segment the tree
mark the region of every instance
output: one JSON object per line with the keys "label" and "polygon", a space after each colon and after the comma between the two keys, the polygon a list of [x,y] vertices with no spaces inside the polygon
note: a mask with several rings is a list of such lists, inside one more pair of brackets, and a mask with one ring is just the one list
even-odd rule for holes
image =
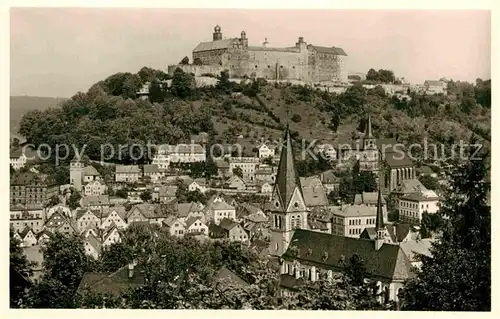
{"label": "tree", "polygon": [[243,171],[241,167],[238,166],[233,169],[233,174],[241,178],[243,178]]}
{"label": "tree", "polygon": [[152,196],[151,191],[147,190],[142,193],[141,194],[140,196],[141,200],[146,202],[147,201],[151,200]]}
{"label": "tree", "polygon": [[149,87],[149,101],[152,103],[160,103],[164,101],[166,94],[166,92],[158,80],[154,79],[151,83]]}
{"label": "tree", "polygon": [[378,73],[375,69],[371,68],[367,73],[366,78],[366,80],[371,81],[377,81],[379,80]]}
{"label": "tree", "polygon": [[372,192],[376,190],[377,188],[376,180],[375,179],[375,175],[371,172],[365,171],[361,171],[355,177],[353,181],[354,188],[354,192],[355,194],[359,194],[363,192]]}
{"label": "tree", "polygon": [[194,78],[191,74],[185,73],[182,69],[178,68],[174,72],[171,86],[171,90],[173,95],[184,99],[185,98],[191,97],[195,89],[195,82]]}
{"label": "tree", "polygon": [[47,203],[46,207],[52,207],[60,203],[59,196],[57,196],[55,195],[50,198],[48,203]]}
{"label": "tree", "polygon": [[489,165],[487,161],[488,154],[484,154],[482,160],[469,160],[453,173],[452,180],[452,187],[443,202],[440,212],[449,219],[443,228],[440,240],[433,244],[431,251],[432,257],[423,257],[421,270],[417,272],[416,278],[408,281],[403,292],[403,309],[412,310],[457,311],[491,311],[491,210],[487,202],[487,194],[490,190],[489,175]]}
{"label": "tree", "polygon": [[436,190],[439,188],[439,184],[437,179],[429,175],[420,175],[418,179],[422,184],[424,186],[428,189],[432,190]]}
{"label": "tree", "polygon": [[128,198],[128,192],[124,189],[118,189],[115,194],[117,194],[115,195],[121,198],[126,199]]}
{"label": "tree", "polygon": [[74,188],[67,202],[68,206],[72,209],[75,209],[80,206],[81,194],[77,191]]}
{"label": "tree", "polygon": [[10,178],[13,179],[11,178],[15,175],[16,171],[12,165],[10,165]]}
{"label": "tree", "polygon": [[228,70],[223,70],[218,77],[218,81],[215,87],[216,87],[216,89],[221,91],[225,93],[230,93],[232,89],[232,85],[233,86],[229,79],[230,79]]}
{"label": "tree", "polygon": [[188,65],[189,63],[189,59],[186,55],[181,61],[180,64],[183,65]]}

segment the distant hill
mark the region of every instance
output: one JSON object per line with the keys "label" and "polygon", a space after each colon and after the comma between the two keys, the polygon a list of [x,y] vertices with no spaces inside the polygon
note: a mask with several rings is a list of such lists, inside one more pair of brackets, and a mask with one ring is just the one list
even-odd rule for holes
{"label": "distant hill", "polygon": [[31,96],[10,96],[10,129],[11,135],[18,136],[19,123],[23,115],[29,111],[36,110],[43,110],[47,109],[51,107],[57,107],[63,101],[67,100],[67,98],[40,97]]}

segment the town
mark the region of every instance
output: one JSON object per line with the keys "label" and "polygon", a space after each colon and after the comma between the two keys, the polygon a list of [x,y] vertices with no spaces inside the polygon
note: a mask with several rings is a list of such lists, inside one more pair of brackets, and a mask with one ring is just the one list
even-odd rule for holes
{"label": "town", "polygon": [[[221,26],[215,26],[212,42],[201,42],[193,51],[193,65],[186,61],[168,67],[168,73],[143,67],[138,76],[120,73],[69,99],[54,118],[50,112],[25,114],[20,130],[27,140],[12,139],[10,154],[11,291],[11,307],[158,308],[399,310],[419,308],[411,283],[419,278],[437,250],[458,218],[454,216],[473,206],[481,217],[489,220],[490,203],[488,186],[471,196],[458,186],[457,176],[465,176],[463,183],[489,185],[489,173],[483,162],[465,158],[441,160],[411,153],[417,138],[406,132],[389,133],[391,117],[380,113],[376,106],[359,111],[366,104],[392,103],[398,112],[425,112],[425,107],[447,107],[470,92],[473,106],[454,111],[487,117],[489,106],[480,98],[489,83],[480,79],[470,88],[445,78],[414,85],[388,71],[370,69],[366,74],[349,74],[343,69],[348,57],[343,48],[308,45],[301,36],[294,48],[271,48],[266,38],[263,47],[249,46],[245,30],[239,38],[222,39]],[[331,102],[317,108],[337,108],[324,135],[314,140],[308,156],[303,153],[306,114],[289,111],[298,100],[311,105],[320,98]],[[138,143],[142,136],[162,135],[154,117],[167,117],[172,124],[163,131],[171,137],[156,144],[151,155],[135,157],[131,148],[123,159],[115,153],[103,160],[102,145],[123,140],[115,135]],[[229,126],[218,135],[211,116],[226,116],[231,119],[274,130],[271,135]],[[62,161],[42,153],[40,145],[58,146],[60,141],[88,146],[88,153],[68,152]],[[324,306],[319,296],[313,306],[304,305],[304,296],[313,299],[318,288],[336,296]],[[238,107],[265,116],[275,122],[254,122],[233,112]],[[145,113],[144,121],[115,127],[111,119],[130,116]],[[342,135],[338,128],[356,113],[360,126]],[[477,124],[466,126],[474,136],[488,142],[490,137]],[[258,295],[269,296],[269,302],[240,296],[247,289],[258,289]],[[24,272],[12,267],[13,248],[26,265]],[[439,138],[447,147],[459,141],[439,133]],[[277,108],[270,96],[276,91],[283,95]],[[68,294],[49,299],[55,286]],[[451,194],[464,197],[473,202],[454,203]],[[79,120],[70,131],[58,127]],[[315,55],[308,65],[297,63],[308,56]],[[132,76],[139,79],[130,89]],[[286,118],[275,114],[280,107]],[[344,288],[348,297],[337,296]],[[122,112],[111,104],[124,105]],[[38,122],[48,123],[46,132]],[[206,275],[204,266],[215,271]],[[349,301],[336,303],[336,297]]]}

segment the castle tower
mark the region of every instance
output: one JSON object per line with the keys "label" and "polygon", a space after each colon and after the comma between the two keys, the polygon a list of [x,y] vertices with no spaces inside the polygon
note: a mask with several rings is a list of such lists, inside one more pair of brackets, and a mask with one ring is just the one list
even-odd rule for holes
{"label": "castle tower", "polygon": [[214,27],[213,40],[214,41],[222,40],[222,36],[221,27],[218,25],[217,25]]}
{"label": "castle tower", "polygon": [[242,31],[241,34],[241,42],[243,49],[249,48],[248,47],[248,40],[246,36],[246,32],[244,31]]}
{"label": "castle tower", "polygon": [[84,163],[80,160],[75,157],[70,163],[70,183],[76,190],[80,192],[82,189],[84,177]]}
{"label": "castle tower", "polygon": [[270,251],[272,255],[281,256],[287,249],[295,229],[299,228],[308,229],[307,210],[303,196],[299,178],[296,172],[289,129],[287,124],[284,141],[281,151],[276,180],[271,199],[268,205],[271,221],[271,236]]}

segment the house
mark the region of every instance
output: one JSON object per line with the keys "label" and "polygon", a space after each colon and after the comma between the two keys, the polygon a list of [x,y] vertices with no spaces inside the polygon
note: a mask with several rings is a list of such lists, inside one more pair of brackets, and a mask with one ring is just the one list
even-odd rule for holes
{"label": "house", "polygon": [[34,231],[29,227],[25,227],[19,234],[21,241],[21,247],[28,247],[37,245],[38,242]]}
{"label": "house", "polygon": [[127,192],[127,199],[129,203],[142,203],[143,201],[141,197],[142,194],[147,190],[145,186],[135,186],[137,187],[130,188]]}
{"label": "house", "polygon": [[233,220],[232,220],[226,218],[221,220],[219,224],[210,224],[209,229],[209,237],[216,239],[229,239],[230,241],[234,241],[246,243],[249,241],[248,235],[241,225]]}
{"label": "house", "polygon": [[206,179],[204,178],[198,178],[194,180],[188,185],[188,190],[191,191],[200,191],[201,193],[205,193],[207,190]]}
{"label": "house", "polygon": [[328,194],[331,192],[338,192],[340,187],[340,179],[335,176],[333,171],[331,169],[320,174],[320,180],[322,184],[325,189],[326,194]]}
{"label": "house", "polygon": [[377,211],[366,205],[346,205],[344,206],[333,206],[329,207],[332,218],[332,234],[349,237],[357,238],[362,233],[364,229],[374,227],[376,223]]}
{"label": "house", "polygon": [[153,193],[153,194],[152,198],[154,202],[157,195],[157,198],[160,203],[168,203],[176,199],[176,195],[178,187],[179,186],[173,185],[165,185],[160,187],[158,193]]}
{"label": "house", "polygon": [[422,256],[429,257],[433,257],[430,250],[432,245],[433,240],[428,238],[426,239],[414,240],[402,242],[399,246],[401,247],[408,257],[412,265],[417,268],[420,268],[422,264],[421,258]]}
{"label": "house", "polygon": [[97,196],[104,195],[106,191],[107,187],[106,186],[102,181],[103,180],[95,180],[88,182],[84,187],[84,195],[87,196]]}
{"label": "house", "polygon": [[143,168],[143,176],[145,177],[149,177],[149,178],[151,182],[155,182],[164,177],[165,175],[165,169],[160,169],[158,164],[154,164],[150,165],[144,165]]}
{"label": "house", "polygon": [[19,204],[10,207],[10,226],[17,232],[21,232],[27,227],[31,228],[34,232],[38,232],[42,229],[44,222],[44,210],[42,207],[32,206],[34,205],[27,206]]}
{"label": "house", "polygon": [[212,218],[207,218],[207,221],[213,219],[214,224],[219,224],[221,220],[225,219],[236,220],[236,212],[235,207],[229,204],[225,200],[221,200],[216,202],[209,206],[207,205],[205,209],[205,213],[209,215]]}
{"label": "house", "polygon": [[204,205],[199,202],[191,202],[189,203],[178,203],[177,206],[177,213],[178,217],[185,221],[187,219],[197,217],[201,218],[204,223],[206,221],[205,216],[204,209]]}
{"label": "house", "polygon": [[50,230],[48,231],[54,232],[62,225],[64,224],[67,219],[60,211],[55,211],[48,219],[44,225],[44,228]]}
{"label": "house", "polygon": [[156,224],[161,225],[163,220],[164,220],[168,217],[169,213],[164,206],[151,204],[135,204],[130,210],[127,214],[126,220],[129,226],[133,222],[146,222],[152,224]]}
{"label": "house", "polygon": [[250,221],[256,223],[264,223],[268,222],[268,218],[265,214],[262,209],[255,205],[250,204],[246,203],[243,203],[237,207],[236,210],[236,221],[241,222]]}
{"label": "house", "polygon": [[321,143],[323,144],[319,144],[314,147],[314,151],[320,156],[322,156],[326,159],[332,161],[337,159],[337,152],[332,144],[333,143]]}
{"label": "house", "polygon": [[203,222],[202,218],[198,217],[191,217],[187,219],[186,219],[185,223],[186,227],[186,233],[188,233],[203,234],[208,235],[208,226]]}
{"label": "house", "polygon": [[223,159],[216,159],[214,162],[217,168],[218,177],[222,177],[223,178],[228,177],[232,175],[232,171],[231,173],[230,168],[229,162]]}
{"label": "house", "polygon": [[243,179],[235,175],[231,177],[230,177],[228,181],[225,182],[225,187],[231,189],[242,190],[246,190],[246,184]]}
{"label": "house", "polygon": [[92,234],[88,234],[90,235],[84,240],[84,245],[85,253],[89,256],[90,256],[94,259],[98,259],[101,253],[102,248],[102,244],[99,239]]}
{"label": "house", "polygon": [[96,180],[100,180],[101,176],[101,174],[92,166],[85,166],[83,172],[84,178],[83,182],[86,183],[92,182],[92,181]]}
{"label": "house", "polygon": [[302,192],[306,207],[328,206],[328,201],[326,193],[319,177],[317,176],[312,176],[306,178],[300,177],[300,183],[302,188]]}
{"label": "house", "polygon": [[57,204],[57,205],[51,207],[47,209],[45,214],[45,218],[48,219],[51,217],[54,212],[58,212],[63,216],[67,218],[73,218],[74,216],[73,211],[67,206],[61,204]]}
{"label": "house", "polygon": [[125,207],[121,206],[112,206],[114,207],[110,207],[109,211],[105,214],[103,214],[103,219],[101,223],[101,228],[107,229],[108,228],[113,224],[119,229],[126,229],[128,225],[127,224],[125,220],[126,216],[126,212]]}
{"label": "house", "polygon": [[102,273],[88,272],[84,273],[83,277],[77,289],[77,293],[84,294],[87,290],[93,293],[108,294],[118,297],[124,292],[130,289],[139,288],[145,284],[145,278],[142,272],[134,262],[121,268],[117,271],[109,273]]}
{"label": "house", "polygon": [[106,229],[103,235],[103,241],[102,246],[104,247],[111,246],[112,244],[121,242],[120,232],[119,231],[115,224],[113,224],[108,228]]}
{"label": "house", "polygon": [[[166,151],[170,156],[170,163],[183,163],[206,162],[206,152],[205,148],[201,145],[192,143],[193,144],[188,144],[166,145]],[[161,145],[160,148],[165,145]]]}
{"label": "house", "polygon": [[109,196],[107,195],[100,195],[98,196],[90,196],[82,197],[81,201],[80,202],[81,207],[87,208],[90,209],[105,209],[109,208],[110,204]]}
{"label": "house", "polygon": [[273,189],[273,185],[268,182],[258,182],[257,185],[257,191],[263,194],[267,194],[269,195],[271,194]]}
{"label": "house", "polygon": [[430,80],[426,80],[424,83],[425,92],[430,95],[435,94],[447,94],[447,83],[443,81]]}
{"label": "house", "polygon": [[137,165],[116,165],[115,172],[115,181],[117,182],[134,183],[138,182],[141,174],[141,171]]}
{"label": "house", "polygon": [[275,156],[275,148],[264,143],[257,147],[258,149],[258,155],[260,159],[262,159]]}
{"label": "house", "polygon": [[255,177],[256,181],[261,181],[265,182],[274,183],[276,178],[276,170],[272,167],[268,166],[260,165],[258,169],[255,172]]}
{"label": "house", "polygon": [[[385,224],[384,227],[388,235],[390,240],[387,242],[394,244],[399,244],[410,241],[415,241],[420,238],[419,233],[412,230],[412,227],[408,224],[400,223],[395,224]],[[376,227],[367,228],[361,233],[360,238],[364,239],[375,240],[377,235]]]}
{"label": "house", "polygon": [[440,198],[433,190],[427,190],[409,194],[399,198],[397,206],[399,212],[400,220],[412,224],[420,224],[422,218],[422,214],[425,212],[433,214],[439,211],[440,203]]}
{"label": "house", "polygon": [[184,219],[171,215],[173,216],[168,216],[162,223],[162,225],[167,231],[170,235],[171,236],[183,237],[187,231],[186,230],[186,226],[184,222]]}
{"label": "house", "polygon": [[379,301],[386,303],[392,300],[397,301],[403,287],[405,280],[413,278],[412,266],[406,254],[400,246],[381,242],[322,233],[308,230],[299,229],[294,232],[290,245],[282,258],[280,284],[283,294],[292,293],[294,289],[300,289],[301,281],[317,281],[321,278],[333,278],[334,274],[342,273],[345,262],[350,260],[355,255],[359,256],[363,262],[369,279],[375,282]]}
{"label": "house", "polygon": [[[375,210],[377,206],[378,200],[378,193],[376,192],[364,192],[361,194],[356,194],[354,200],[354,205],[365,205],[371,207],[371,208],[376,214]],[[382,195],[381,200],[382,209],[384,217],[384,221],[388,222],[387,210],[387,206],[385,198]]]}
{"label": "house", "polygon": [[46,245],[53,235],[53,233],[46,229],[45,229],[36,234],[38,245],[42,246],[42,247]]}
{"label": "house", "polygon": [[234,169],[237,167],[241,168],[243,175],[243,180],[254,181],[255,179],[255,173],[256,169],[259,164],[259,158],[253,157],[233,157],[229,159],[229,170],[231,174],[234,174]]}
{"label": "house", "polygon": [[76,220],[78,229],[82,231],[83,230],[87,228],[89,226],[96,227],[96,228],[100,227],[101,223],[102,210],[98,209],[93,209],[95,210],[89,209],[84,208],[82,209],[77,209],[76,216]]}
{"label": "house", "polygon": [[414,179],[410,180],[405,180],[401,182],[395,190],[393,190],[393,194],[397,197],[399,198],[409,194],[416,193],[422,191],[427,191],[428,189],[417,179]]}
{"label": "house", "polygon": [[59,194],[59,185],[52,179],[46,176],[45,176],[31,172],[25,172],[23,173],[17,173],[10,181],[10,201],[12,205],[18,204],[29,205],[46,205],[52,197],[57,197]]}
{"label": "house", "polygon": [[80,230],[80,236],[81,234],[82,238],[86,238],[91,235],[95,236],[97,238],[101,238],[103,234],[103,229],[100,229],[94,226],[95,225],[90,225],[85,228]]}
{"label": "house", "polygon": [[74,222],[69,220],[64,220],[61,225],[57,228],[56,227],[55,232],[57,232],[67,235],[79,234],[78,229]]}
{"label": "house", "polygon": [[27,161],[27,157],[23,149],[19,147],[10,151],[10,164],[15,170],[19,170],[25,166]]}
{"label": "house", "polygon": [[308,225],[310,230],[328,233],[330,234],[335,232],[333,230],[334,222],[332,216],[333,216],[332,211],[332,206],[326,207],[316,206],[311,209],[308,215]]}

